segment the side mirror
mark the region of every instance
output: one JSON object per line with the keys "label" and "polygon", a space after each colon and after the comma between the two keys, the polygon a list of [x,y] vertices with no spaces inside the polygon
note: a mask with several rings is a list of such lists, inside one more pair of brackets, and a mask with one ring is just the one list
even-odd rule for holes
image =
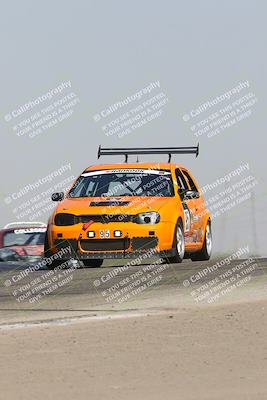
{"label": "side mirror", "polygon": [[182,200],[184,199],[186,191],[185,189],[179,188],[178,191],[178,193]]}
{"label": "side mirror", "polygon": [[188,190],[186,191],[185,191],[184,195],[184,199],[188,200],[191,199],[196,199],[200,197],[200,195],[198,191]]}
{"label": "side mirror", "polygon": [[64,198],[64,192],[56,192],[52,194],[51,199],[53,201],[62,201]]}

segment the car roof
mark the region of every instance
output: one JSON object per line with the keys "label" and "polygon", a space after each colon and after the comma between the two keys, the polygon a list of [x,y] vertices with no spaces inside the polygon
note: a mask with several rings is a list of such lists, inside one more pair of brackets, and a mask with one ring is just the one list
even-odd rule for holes
{"label": "car roof", "polygon": [[16,225],[18,226],[14,226],[6,228],[1,228],[1,230],[10,231],[16,230],[19,229],[45,229],[45,227],[39,227],[34,225],[30,226],[30,225],[26,227],[24,226]]}
{"label": "car roof", "polygon": [[182,164],[170,163],[145,162],[141,163],[142,162],[138,162],[134,163],[121,163],[105,164],[93,165],[87,168],[86,168],[84,172],[96,170],[115,169],[160,169],[164,170],[168,169],[169,170],[174,167],[177,168],[185,168]]}
{"label": "car roof", "polygon": [[39,229],[37,228],[43,229],[47,227],[46,224],[38,222],[31,222],[33,223],[27,222],[23,222],[17,221],[19,222],[13,222],[6,225],[2,228],[0,230],[3,231],[13,231],[19,229]]}

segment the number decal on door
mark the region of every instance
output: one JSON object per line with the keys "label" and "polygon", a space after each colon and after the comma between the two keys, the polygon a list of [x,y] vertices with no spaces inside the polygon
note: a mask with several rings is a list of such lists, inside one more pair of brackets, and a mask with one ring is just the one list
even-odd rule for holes
{"label": "number decal on door", "polygon": [[191,221],[190,220],[190,211],[187,209],[184,210],[185,218],[185,232],[189,232],[190,230]]}

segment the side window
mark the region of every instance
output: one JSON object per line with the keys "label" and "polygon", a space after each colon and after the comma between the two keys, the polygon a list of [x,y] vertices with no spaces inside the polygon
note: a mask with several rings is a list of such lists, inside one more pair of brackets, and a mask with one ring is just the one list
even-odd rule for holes
{"label": "side window", "polygon": [[188,182],[190,189],[190,190],[198,192],[198,190],[194,181],[190,174],[187,171],[183,170],[182,171]]}
{"label": "side window", "polygon": [[187,182],[185,178],[180,169],[177,168],[175,171],[175,173],[177,181],[179,188],[180,189],[182,189],[186,191],[187,190],[189,190],[189,187]]}

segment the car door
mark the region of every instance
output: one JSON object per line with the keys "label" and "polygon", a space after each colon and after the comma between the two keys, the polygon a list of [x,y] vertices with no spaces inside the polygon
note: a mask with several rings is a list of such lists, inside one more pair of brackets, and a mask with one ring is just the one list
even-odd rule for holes
{"label": "car door", "polygon": [[190,189],[191,191],[188,181],[184,175],[179,168],[176,168],[175,171],[176,178],[178,185],[179,189],[178,189],[182,202],[184,210],[185,218],[184,234],[186,243],[191,242],[193,241],[192,236],[193,238],[193,217],[195,213],[195,204],[192,198],[187,198],[185,195]]}
{"label": "car door", "polygon": [[188,170],[181,168],[181,171],[186,180],[189,187],[192,192],[192,198],[190,201],[191,210],[192,214],[192,231],[193,229],[192,237],[194,242],[201,242],[203,238],[204,232],[204,225],[205,209],[206,209],[204,200],[202,195],[199,190],[197,185],[194,179]]}

